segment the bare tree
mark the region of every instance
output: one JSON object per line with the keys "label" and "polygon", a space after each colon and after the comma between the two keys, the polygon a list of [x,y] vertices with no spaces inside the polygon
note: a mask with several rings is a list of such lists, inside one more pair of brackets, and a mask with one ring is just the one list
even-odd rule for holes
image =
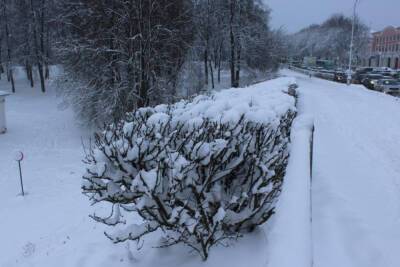
{"label": "bare tree", "polygon": [[[44,22],[44,7],[45,1],[41,0],[40,5],[35,7],[34,0],[30,0],[30,6],[32,22],[33,45],[36,59],[36,63],[38,70],[40,81],[41,86],[41,90],[44,94],[46,92],[45,77],[44,78],[43,60],[43,56],[44,44],[43,40]],[[39,17],[37,8],[41,12]],[[41,30],[38,32],[38,28]]]}
{"label": "bare tree", "polygon": [[9,19],[8,15],[7,6],[7,2],[8,1],[4,0],[2,1],[3,9],[4,27],[5,31],[5,35],[7,51],[7,64],[6,62],[7,76],[8,80],[11,82],[12,92],[15,93],[15,85],[13,73],[12,58],[12,53],[10,37]]}
{"label": "bare tree", "polygon": [[[166,101],[173,101],[177,77],[186,56],[187,49],[192,37],[191,20],[191,6],[189,1],[185,0],[174,1],[160,0],[152,0],[74,1],[70,0],[60,4],[63,15],[60,20],[68,32],[68,37],[61,42],[58,51],[64,64],[67,75],[81,82],[80,92],[76,90],[76,95],[86,100],[84,113],[93,114],[97,117],[112,119],[119,118],[129,110],[136,108]],[[91,13],[82,21],[82,14],[88,14],[89,9]],[[86,92],[88,98],[82,97],[82,89]]]}
{"label": "bare tree", "polygon": [[[337,61],[337,64],[347,64],[349,55],[348,53],[352,27],[352,19],[341,14],[337,14],[332,16],[320,25],[312,25],[288,37],[289,49],[291,53],[291,56],[297,57],[312,56],[323,58],[328,58]],[[369,35],[369,28],[358,19],[356,19],[354,50],[356,59],[358,58],[364,53],[367,48]]]}

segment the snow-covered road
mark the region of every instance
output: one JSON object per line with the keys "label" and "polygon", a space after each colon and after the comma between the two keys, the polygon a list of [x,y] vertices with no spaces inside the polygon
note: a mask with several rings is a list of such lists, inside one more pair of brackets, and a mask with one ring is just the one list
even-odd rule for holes
{"label": "snow-covered road", "polygon": [[350,86],[309,77],[289,71],[283,71],[285,75],[296,76],[300,87],[300,113],[313,115],[315,119],[315,152],[313,176],[313,231],[314,267],[400,267],[400,99],[368,90],[361,86]]}

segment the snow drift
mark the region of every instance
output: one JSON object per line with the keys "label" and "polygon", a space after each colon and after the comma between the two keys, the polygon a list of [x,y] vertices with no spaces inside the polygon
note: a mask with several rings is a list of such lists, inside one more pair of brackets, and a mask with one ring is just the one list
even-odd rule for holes
{"label": "snow drift", "polygon": [[274,244],[271,248],[268,267],[290,267],[294,266],[305,267],[312,266],[313,253],[312,242],[312,225],[311,220],[312,216],[311,203],[311,170],[310,166],[312,149],[311,145],[314,125],[313,117],[306,115],[299,115],[294,121],[291,136],[291,142],[290,157],[281,195],[276,206],[276,214],[273,227],[270,234],[271,238],[270,242]]}

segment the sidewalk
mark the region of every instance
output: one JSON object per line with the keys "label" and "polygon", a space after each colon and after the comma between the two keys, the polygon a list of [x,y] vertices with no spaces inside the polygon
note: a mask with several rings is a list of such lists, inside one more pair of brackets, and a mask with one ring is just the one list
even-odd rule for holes
{"label": "sidewalk", "polygon": [[315,146],[313,184],[313,209],[314,267],[396,267],[400,265],[400,200],[400,103],[398,99],[365,89],[361,86],[350,86],[308,77],[293,72],[285,71],[287,75],[297,76],[300,93],[300,114],[311,114],[315,120]]}

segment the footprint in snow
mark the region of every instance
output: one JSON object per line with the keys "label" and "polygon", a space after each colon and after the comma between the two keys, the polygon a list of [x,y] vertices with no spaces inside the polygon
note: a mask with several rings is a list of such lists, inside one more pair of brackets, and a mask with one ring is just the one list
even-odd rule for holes
{"label": "footprint in snow", "polygon": [[30,242],[29,242],[23,246],[23,251],[22,253],[24,257],[28,257],[32,256],[35,252],[36,248],[35,244],[34,244]]}

